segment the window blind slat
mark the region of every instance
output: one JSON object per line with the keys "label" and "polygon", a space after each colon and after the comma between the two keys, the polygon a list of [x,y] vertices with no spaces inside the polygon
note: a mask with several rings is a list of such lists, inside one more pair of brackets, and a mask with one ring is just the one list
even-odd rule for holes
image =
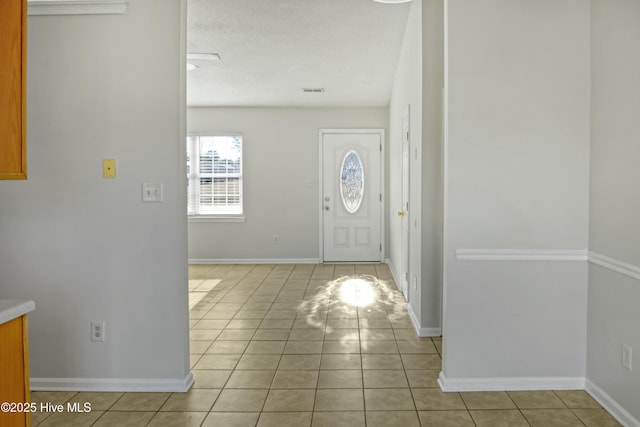
{"label": "window blind slat", "polygon": [[194,216],[200,215],[243,214],[242,187],[242,137],[238,135],[213,135],[211,136],[188,136],[187,141],[188,205],[188,214]]}

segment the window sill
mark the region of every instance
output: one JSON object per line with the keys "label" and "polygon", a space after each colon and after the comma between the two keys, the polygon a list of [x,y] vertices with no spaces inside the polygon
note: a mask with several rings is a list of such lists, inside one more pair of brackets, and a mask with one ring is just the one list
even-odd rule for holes
{"label": "window sill", "polygon": [[188,223],[213,222],[245,222],[245,215],[199,215],[197,216],[188,216]]}

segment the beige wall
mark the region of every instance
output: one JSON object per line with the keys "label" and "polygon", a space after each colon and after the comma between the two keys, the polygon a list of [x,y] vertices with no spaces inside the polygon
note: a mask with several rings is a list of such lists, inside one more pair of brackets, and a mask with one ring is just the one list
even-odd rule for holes
{"label": "beige wall", "polygon": [[[401,286],[401,277],[404,273],[402,262],[402,218],[397,216],[397,211],[404,211],[402,204],[402,181],[403,177],[402,160],[402,117],[409,109],[410,135],[410,149],[422,151],[422,50],[422,2],[412,2],[394,81],[389,111],[390,128],[389,133],[389,214],[389,252],[388,256],[392,272],[399,287]],[[415,224],[412,220],[420,218],[420,169],[422,165],[421,157],[412,156],[410,169],[418,181],[414,181],[413,190],[410,195],[410,205],[409,220],[412,224],[409,231],[411,251],[414,255],[413,264],[409,266],[409,282],[413,282],[413,278],[422,283],[421,271],[417,262],[420,258],[421,250],[420,239],[422,223],[419,219]],[[421,314],[420,296],[422,291],[422,285],[416,289],[411,284],[407,298],[413,311],[415,319],[419,326]]]}
{"label": "beige wall", "polygon": [[638,355],[640,348],[640,311],[637,306],[640,299],[640,203],[638,196],[640,145],[640,123],[638,119],[640,110],[640,53],[637,47],[640,40],[640,2],[613,0],[593,0],[591,4],[592,40],[592,119],[590,217],[590,249],[599,263],[590,265],[589,284],[587,378],[598,390],[621,405],[626,415],[621,410],[618,415],[635,417],[636,426],[640,417],[640,372],[635,365],[631,372],[622,366],[622,343],[630,344]]}
{"label": "beige wall", "polygon": [[[187,124],[189,132],[235,132],[243,134],[244,178],[244,206],[246,221],[241,223],[207,222],[190,222],[189,227],[189,260],[216,261],[292,262],[319,261],[319,216],[321,212],[319,202],[319,129],[324,128],[388,128],[388,108],[368,108],[188,108]],[[272,244],[273,234],[279,235],[279,244]]]}
{"label": "beige wall", "polygon": [[[585,253],[588,244],[589,120],[590,69],[589,62],[589,3],[575,0],[528,2],[447,0],[447,46],[446,95],[445,220],[444,376],[448,385],[471,388],[475,380],[500,388],[578,386],[585,381],[587,272],[586,260],[570,261],[553,251],[568,251],[577,256]],[[458,254],[462,250],[479,252],[479,260],[466,260]],[[496,260],[487,255],[492,252],[511,254],[511,260]],[[546,254],[548,261],[535,260],[536,251]],[[518,258],[519,250],[530,255]]]}
{"label": "beige wall", "polygon": [[[183,73],[181,53],[181,0],[138,0],[130,3],[126,15],[28,17],[28,97],[27,102],[29,179],[24,182],[0,182],[0,234],[3,240],[0,249],[0,292],[3,298],[29,298],[35,300],[36,310],[29,316],[32,384],[36,388],[68,386],[76,390],[139,387],[143,389],[184,389],[189,377],[185,177],[181,104]],[[141,203],[142,181],[163,182],[164,203]],[[90,342],[91,320],[106,321],[106,342]],[[102,179],[102,161],[105,157],[117,159],[117,178]]]}

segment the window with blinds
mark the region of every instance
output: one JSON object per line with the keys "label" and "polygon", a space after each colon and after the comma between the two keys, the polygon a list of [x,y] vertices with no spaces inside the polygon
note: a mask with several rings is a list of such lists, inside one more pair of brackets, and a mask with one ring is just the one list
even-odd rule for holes
{"label": "window with blinds", "polygon": [[208,136],[192,135],[187,137],[187,166],[188,188],[188,216],[227,216],[243,214],[242,186],[242,135],[212,135]]}

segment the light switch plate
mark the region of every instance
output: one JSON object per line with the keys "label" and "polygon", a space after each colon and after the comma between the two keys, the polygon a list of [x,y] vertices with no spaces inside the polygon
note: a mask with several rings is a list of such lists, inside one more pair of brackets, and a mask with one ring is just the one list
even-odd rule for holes
{"label": "light switch plate", "polygon": [[163,202],[163,188],[162,183],[154,182],[143,182],[142,187],[142,202]]}

